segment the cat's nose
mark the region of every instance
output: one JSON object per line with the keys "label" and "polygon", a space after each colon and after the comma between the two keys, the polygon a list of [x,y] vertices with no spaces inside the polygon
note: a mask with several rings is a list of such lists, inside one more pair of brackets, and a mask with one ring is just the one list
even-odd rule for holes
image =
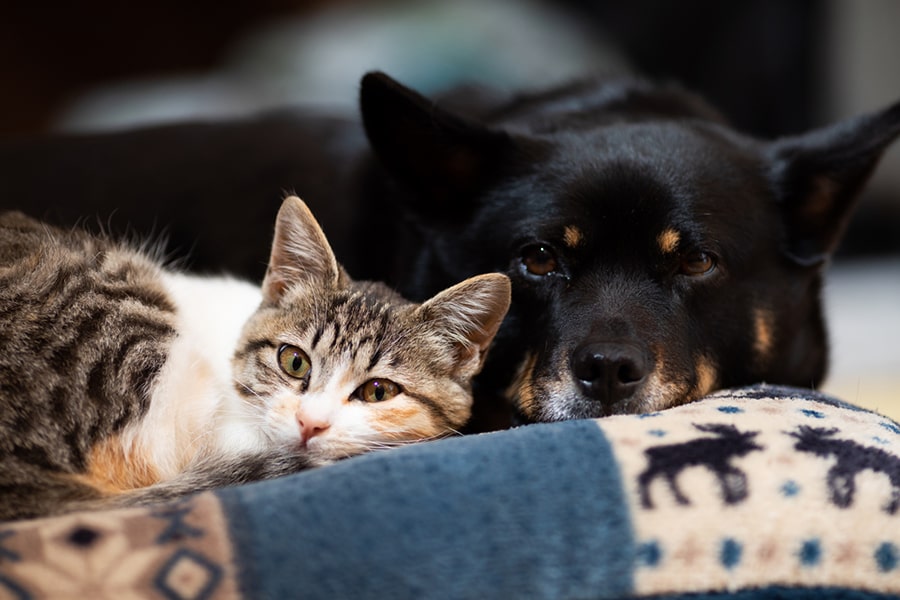
{"label": "cat's nose", "polygon": [[330,423],[328,419],[298,412],[296,416],[300,432],[301,442],[305,445],[309,440],[330,428]]}

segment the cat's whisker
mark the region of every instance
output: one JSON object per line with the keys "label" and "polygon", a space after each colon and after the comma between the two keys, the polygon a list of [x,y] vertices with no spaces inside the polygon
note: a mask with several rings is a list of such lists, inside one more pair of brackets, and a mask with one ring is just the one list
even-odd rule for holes
{"label": "cat's whisker", "polygon": [[[354,443],[371,450],[381,450],[397,448],[409,445],[441,439],[448,437],[452,433],[446,432],[439,433],[428,436],[412,436],[409,431],[399,429],[395,431],[381,431],[377,434],[381,437],[358,436],[353,439]],[[391,439],[391,435],[404,437]]]}
{"label": "cat's whisker", "polygon": [[460,437],[464,435],[463,433],[458,430],[448,426],[445,427],[445,432],[442,437],[448,437],[455,436]]}
{"label": "cat's whisker", "polygon": [[[265,402],[265,398],[255,390],[251,387],[242,381],[236,378],[232,378],[232,382],[240,387],[251,395],[258,399],[262,401],[263,406]],[[251,405],[255,408],[262,408],[262,406],[258,405]]]}

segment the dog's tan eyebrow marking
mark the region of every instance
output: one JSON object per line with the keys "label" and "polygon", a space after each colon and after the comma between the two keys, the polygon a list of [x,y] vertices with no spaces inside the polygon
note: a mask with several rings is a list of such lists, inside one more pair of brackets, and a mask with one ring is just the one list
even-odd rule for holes
{"label": "dog's tan eyebrow marking", "polygon": [[680,234],[675,230],[667,227],[656,239],[661,251],[665,254],[673,253],[677,248],[680,241]]}
{"label": "dog's tan eyebrow marking", "polygon": [[583,239],[583,234],[580,228],[573,225],[565,226],[564,233],[564,241],[567,246],[571,248],[577,247]]}
{"label": "dog's tan eyebrow marking", "polygon": [[761,307],[754,308],[754,350],[758,361],[763,364],[768,363],[774,340],[774,317],[771,311]]}

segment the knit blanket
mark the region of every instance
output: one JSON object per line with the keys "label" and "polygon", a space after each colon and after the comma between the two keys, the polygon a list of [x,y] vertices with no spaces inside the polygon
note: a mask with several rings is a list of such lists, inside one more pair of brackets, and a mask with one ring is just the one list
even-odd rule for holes
{"label": "knit blanket", "polygon": [[80,514],[0,525],[0,598],[540,598],[791,598],[859,599],[900,598],[900,427],[894,421],[814,392],[768,385],[718,392],[700,401],[657,413],[527,426],[507,431],[431,442],[360,456],[326,467],[271,481],[220,490],[149,508]]}

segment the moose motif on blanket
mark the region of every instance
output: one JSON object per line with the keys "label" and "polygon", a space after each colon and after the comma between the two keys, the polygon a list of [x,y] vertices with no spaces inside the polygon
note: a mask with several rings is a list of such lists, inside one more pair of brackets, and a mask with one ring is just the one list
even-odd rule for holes
{"label": "moose motif on blanket", "polygon": [[851,506],[856,490],[855,478],[861,472],[867,470],[886,475],[891,482],[891,499],[882,509],[889,514],[895,514],[900,506],[900,458],[881,449],[861,445],[849,440],[834,439],[832,436],[840,430],[804,426],[800,426],[797,431],[787,433],[798,440],[794,446],[796,450],[813,454],[823,458],[835,457],[837,461],[827,472],[827,485],[831,496],[831,500],[837,507],[846,508]]}
{"label": "moose motif on blanket", "polygon": [[647,509],[654,508],[649,492],[650,483],[658,477],[663,476],[679,505],[687,505],[691,503],[678,486],[677,477],[686,468],[696,466],[705,466],[715,475],[721,487],[723,498],[726,504],[735,504],[745,499],[748,495],[747,476],[742,470],[731,464],[731,460],[765,448],[752,441],[759,432],[742,432],[732,425],[722,424],[712,424],[702,425],[694,424],[695,428],[703,432],[716,434],[717,438],[704,437],[677,444],[662,445],[649,448],[644,451],[648,461],[647,467],[638,477],[640,500],[643,507]]}
{"label": "moose motif on blanket", "polygon": [[[688,467],[703,466],[714,474],[721,488],[723,501],[727,504],[736,504],[746,499],[749,493],[747,473],[733,464],[734,460],[755,451],[765,450],[753,440],[760,432],[738,430],[735,426],[724,424],[692,424],[700,432],[715,434],[716,437],[703,437],[680,443],[654,446],[644,450],[648,465],[638,476],[639,501],[644,509],[651,509],[655,507],[650,495],[650,484],[658,478],[664,478],[678,505],[689,505],[690,501],[678,486],[678,475]],[[847,508],[852,505],[856,491],[856,476],[866,470],[886,476],[890,480],[891,492],[889,502],[882,507],[885,512],[894,516],[900,509],[900,458],[879,448],[865,446],[853,441],[833,437],[840,430],[833,428],[812,427],[803,425],[793,431],[784,433],[796,439],[793,449],[822,458],[837,460],[829,469],[825,478],[830,500],[836,507]]]}

